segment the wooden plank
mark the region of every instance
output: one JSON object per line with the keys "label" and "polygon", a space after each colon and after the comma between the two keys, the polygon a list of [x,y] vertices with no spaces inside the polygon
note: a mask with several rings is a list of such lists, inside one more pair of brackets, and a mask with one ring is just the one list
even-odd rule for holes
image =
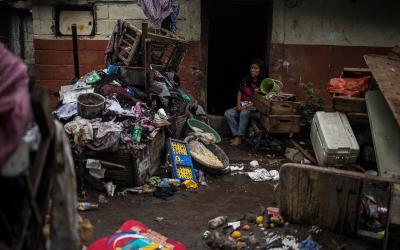
{"label": "wooden plank", "polygon": [[336,171],[320,171],[324,168],[310,166],[302,167],[296,164],[285,164],[280,171],[280,211],[283,217],[289,221],[302,224],[306,224],[317,225],[323,228],[336,231],[337,232],[351,235],[356,233],[356,223],[358,211],[358,197],[362,185],[360,176],[345,175],[345,172],[352,173],[348,171],[342,171],[339,179]]}
{"label": "wooden plank", "polygon": [[348,67],[350,68],[344,68],[341,75],[341,78],[358,78],[366,76],[371,76],[372,74],[370,69],[368,68],[352,68]]}
{"label": "wooden plank", "polygon": [[299,144],[295,141],[293,140],[294,139],[290,140],[293,145],[309,160],[314,164],[317,164],[317,160],[305,149]]}
{"label": "wooden plank", "polygon": [[364,58],[379,86],[389,106],[393,113],[394,117],[400,126],[400,60],[398,59],[385,56],[377,55],[365,55]]}
{"label": "wooden plank", "polygon": [[391,202],[390,211],[391,209],[390,223],[393,224],[400,225],[400,184],[392,184]]}
{"label": "wooden plank", "polygon": [[381,92],[377,91],[369,91],[366,95],[366,101],[372,136],[374,145],[378,169],[381,176],[400,178],[400,128],[396,122]]}
{"label": "wooden plank", "polygon": [[362,113],[366,112],[365,98],[355,97],[349,97],[345,96],[333,95],[332,100],[332,104],[335,110],[341,112],[349,112]]}

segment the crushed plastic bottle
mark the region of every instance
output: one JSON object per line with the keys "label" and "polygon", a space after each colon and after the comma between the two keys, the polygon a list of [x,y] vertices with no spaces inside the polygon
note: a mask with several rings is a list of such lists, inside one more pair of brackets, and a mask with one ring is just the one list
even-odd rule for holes
{"label": "crushed plastic bottle", "polygon": [[137,124],[134,127],[134,129],[132,135],[132,141],[135,143],[139,143],[141,139],[142,131],[143,130],[141,126]]}
{"label": "crushed plastic bottle", "polygon": [[93,210],[98,209],[99,205],[95,203],[85,202],[79,202],[78,205],[78,210],[81,211]]}
{"label": "crushed plastic bottle", "polygon": [[219,216],[213,219],[209,220],[208,225],[209,229],[215,229],[224,224],[227,220],[227,216]]}

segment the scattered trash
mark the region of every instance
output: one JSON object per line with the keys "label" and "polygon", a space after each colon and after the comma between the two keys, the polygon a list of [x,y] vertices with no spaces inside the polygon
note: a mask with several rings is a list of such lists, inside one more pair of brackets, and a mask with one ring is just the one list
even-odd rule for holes
{"label": "scattered trash", "polygon": [[219,216],[215,218],[210,220],[208,223],[209,230],[210,229],[214,229],[219,227],[224,224],[227,220],[227,217],[225,216]]}
{"label": "scattered trash", "polygon": [[81,219],[79,222],[79,233],[80,241],[82,245],[87,242],[89,242],[93,235],[94,227],[91,223],[89,219]]}
{"label": "scattered trash", "polygon": [[241,235],[240,231],[233,231],[231,234],[232,238],[237,239],[241,237]]}
{"label": "scattered trash", "polygon": [[246,243],[242,241],[238,241],[236,244],[236,249],[239,250],[244,249],[248,246],[247,245]]}
{"label": "scattered trash", "polygon": [[278,181],[279,179],[279,173],[277,170],[273,170],[269,171],[263,168],[259,168],[261,169],[257,169],[252,172],[247,172],[247,175],[254,181],[270,181],[268,180]]}
{"label": "scattered trash", "polygon": [[257,160],[254,160],[249,163],[251,168],[251,169],[255,169],[260,166],[259,165],[259,164]]}
{"label": "scattered trash", "polygon": [[250,225],[246,224],[242,226],[241,229],[245,231],[250,231],[251,229]]}
{"label": "scattered trash", "polygon": [[304,241],[303,241],[299,244],[298,245],[298,249],[301,250],[319,250],[320,248],[320,247],[312,238],[310,234]]}
{"label": "scattered trash", "polygon": [[183,181],[182,184],[183,185],[184,185],[186,189],[197,189],[198,187],[198,185],[195,181],[191,180],[185,180],[187,181]]}
{"label": "scattered trash", "polygon": [[249,223],[256,223],[256,219],[257,215],[256,214],[248,213],[247,215],[246,213],[245,220]]}
{"label": "scattered trash", "polygon": [[105,186],[108,196],[114,197],[115,189],[116,189],[116,185],[115,185],[111,182],[107,182],[105,185]]}
{"label": "scattered trash", "polygon": [[156,191],[156,187],[149,185],[144,185],[140,187],[128,188],[127,188],[120,192],[118,192],[118,195],[126,196],[128,192],[140,194],[145,193],[151,193]]}
{"label": "scattered trash", "polygon": [[299,163],[304,160],[304,158],[302,154],[299,150],[294,148],[288,148],[290,147],[286,148],[284,156],[289,160],[292,162],[297,163]]}
{"label": "scattered trash", "polygon": [[161,178],[157,176],[154,176],[150,177],[148,181],[149,185],[150,185],[154,187],[160,186],[159,185],[161,181]]}
{"label": "scattered trash", "polygon": [[98,202],[101,204],[106,204],[110,201],[102,194],[101,193],[98,197]]}
{"label": "scattered trash", "polygon": [[282,241],[282,245],[283,249],[298,249],[298,246],[299,244],[294,236],[290,235],[287,235],[283,237]]}
{"label": "scattered trash", "polygon": [[311,234],[317,235],[321,233],[322,231],[322,229],[317,226],[313,225],[315,226],[312,226],[311,228],[308,232]]}
{"label": "scattered trash", "polygon": [[98,204],[94,203],[86,202],[79,202],[78,205],[78,210],[81,211],[95,210],[99,208]]}
{"label": "scattered trash", "polygon": [[229,221],[228,226],[230,226],[235,230],[239,228],[241,224],[241,222],[239,221],[235,221],[237,222],[230,222]]}
{"label": "scattered trash", "polygon": [[199,177],[199,183],[203,186],[207,186],[207,184],[205,176],[203,171],[201,170],[198,171]]}
{"label": "scattered trash", "polygon": [[165,219],[162,217],[157,217],[153,219],[158,222],[161,222]]}
{"label": "scattered trash", "polygon": [[244,170],[244,166],[238,167],[240,166],[227,166],[229,167],[225,168],[231,172],[238,171],[243,171]]}

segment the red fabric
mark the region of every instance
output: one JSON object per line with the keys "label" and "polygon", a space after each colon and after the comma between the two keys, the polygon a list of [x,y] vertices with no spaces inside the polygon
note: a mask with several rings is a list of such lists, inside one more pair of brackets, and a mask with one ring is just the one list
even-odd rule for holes
{"label": "red fabric", "polygon": [[[131,228],[139,228],[139,233],[143,233],[144,234],[149,231],[151,231],[151,229],[150,229],[141,223],[137,221],[133,220],[129,220],[124,223],[117,232],[108,236],[104,237],[90,245],[87,250],[115,250],[116,242],[115,240],[111,242],[109,241],[118,233],[125,232],[130,233],[128,232],[132,232]],[[186,248],[184,244],[173,240],[168,239],[167,242],[168,243],[174,246],[173,250],[186,250]],[[155,242],[158,243],[160,242]]]}
{"label": "red fabric", "polygon": [[366,77],[358,78],[336,78],[330,79],[329,83],[327,85],[327,91],[331,93],[335,93],[340,94],[346,96],[364,96],[365,93],[368,89],[368,83],[370,78],[371,77],[367,76]]}
{"label": "red fabric", "polygon": [[26,65],[9,51],[0,42],[0,146],[0,167],[2,167],[14,150],[24,134],[27,124],[31,121],[32,115],[30,100],[30,96],[28,87],[29,79]]}
{"label": "red fabric", "polygon": [[132,99],[129,95],[127,90],[124,88],[120,86],[116,86],[111,84],[104,84],[100,89],[99,94],[103,95],[103,96],[107,97],[111,95],[116,94],[117,95],[117,99],[121,102],[125,100],[129,101],[133,100]]}

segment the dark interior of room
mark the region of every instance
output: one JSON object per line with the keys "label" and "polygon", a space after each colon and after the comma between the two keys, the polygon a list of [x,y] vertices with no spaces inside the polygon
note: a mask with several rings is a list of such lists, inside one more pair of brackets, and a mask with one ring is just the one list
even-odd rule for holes
{"label": "dark interior of room", "polygon": [[208,3],[209,7],[208,55],[207,105],[208,113],[219,115],[223,115],[224,111],[229,108],[235,106],[237,90],[242,78],[249,73],[250,64],[253,59],[259,58],[267,62],[267,58],[268,38],[270,33],[272,9],[272,1],[264,0],[253,1],[223,0],[211,1]]}

